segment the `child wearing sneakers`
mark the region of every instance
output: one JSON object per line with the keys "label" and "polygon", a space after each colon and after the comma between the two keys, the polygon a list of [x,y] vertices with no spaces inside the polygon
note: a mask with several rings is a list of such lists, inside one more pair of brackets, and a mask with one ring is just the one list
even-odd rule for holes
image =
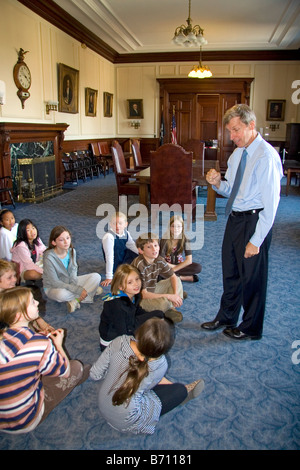
{"label": "child wearing sneakers", "polygon": [[[165,260],[159,254],[159,239],[155,234],[147,233],[142,235],[136,240],[136,245],[140,254],[133,260],[132,264],[140,271],[142,280],[142,297],[141,306],[145,311],[159,310],[163,311],[166,317],[170,319],[175,323],[182,321],[182,313],[175,309],[182,305],[183,299],[183,291],[181,279],[176,275]],[[163,280],[158,281],[159,275]]]}
{"label": "child wearing sneakers", "polygon": [[92,303],[95,295],[100,295],[103,290],[99,285],[101,277],[98,273],[94,273],[77,276],[78,266],[76,260],[76,252],[72,245],[70,231],[66,228],[62,226],[55,226],[50,233],[48,248],[44,253],[43,264],[43,284],[45,293],[47,297],[58,302],[66,302],[69,314],[80,308],[80,303]]}
{"label": "child wearing sneakers", "polygon": [[99,388],[98,405],[101,416],[110,426],[122,432],[137,434],[153,434],[161,416],[199,396],[204,388],[204,379],[199,379],[186,385],[179,382],[172,382],[165,376],[168,368],[166,355],[174,343],[174,329],[169,320],[153,317],[141,325],[136,332],[135,337],[128,335],[123,335],[114,339],[99,357],[90,370],[90,378],[95,381],[100,381]]}

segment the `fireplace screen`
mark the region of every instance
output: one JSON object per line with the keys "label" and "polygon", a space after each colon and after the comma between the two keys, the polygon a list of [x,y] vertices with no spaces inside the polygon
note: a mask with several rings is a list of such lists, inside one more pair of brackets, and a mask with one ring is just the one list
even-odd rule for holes
{"label": "fireplace screen", "polygon": [[30,142],[26,143],[14,144],[11,147],[11,159],[12,173],[14,184],[14,193],[18,195],[17,198],[19,202],[41,202],[47,198],[52,197],[62,192],[62,185],[56,183],[55,155],[53,155],[53,147],[52,142]]}
{"label": "fireplace screen", "polygon": [[55,170],[55,155],[51,156],[34,158],[26,158],[18,159],[18,173],[17,177],[18,181],[18,196],[19,202],[39,202],[49,197],[51,197],[62,191],[61,184],[56,185]]}

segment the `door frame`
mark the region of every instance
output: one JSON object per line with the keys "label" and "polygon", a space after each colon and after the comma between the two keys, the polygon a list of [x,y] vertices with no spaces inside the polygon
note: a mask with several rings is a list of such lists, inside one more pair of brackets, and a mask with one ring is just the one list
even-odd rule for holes
{"label": "door frame", "polygon": [[[174,93],[183,94],[195,94],[195,100],[198,94],[217,94],[221,95],[232,94],[240,94],[240,103],[249,105],[250,99],[251,85],[254,79],[254,78],[249,77],[247,78],[212,78],[200,80],[201,79],[185,78],[178,78],[156,79],[160,87],[159,93],[160,99],[160,115],[163,114],[165,129],[164,143],[170,142],[171,134],[171,115],[169,111],[170,104],[169,99],[169,95]],[[221,114],[218,118],[218,122],[222,122],[225,109],[221,105],[219,111]],[[218,129],[218,135],[222,136],[224,131],[223,126]]]}

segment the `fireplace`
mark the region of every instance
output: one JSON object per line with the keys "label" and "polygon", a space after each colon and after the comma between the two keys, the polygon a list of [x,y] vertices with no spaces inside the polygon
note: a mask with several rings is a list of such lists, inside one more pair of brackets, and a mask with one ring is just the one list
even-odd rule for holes
{"label": "fireplace", "polygon": [[39,202],[56,195],[62,191],[63,177],[63,172],[61,160],[62,145],[64,138],[64,132],[68,126],[67,124],[44,124],[10,123],[0,123],[0,134],[1,138],[0,147],[1,164],[0,171],[0,176],[12,176],[14,196],[17,201],[22,202]]}

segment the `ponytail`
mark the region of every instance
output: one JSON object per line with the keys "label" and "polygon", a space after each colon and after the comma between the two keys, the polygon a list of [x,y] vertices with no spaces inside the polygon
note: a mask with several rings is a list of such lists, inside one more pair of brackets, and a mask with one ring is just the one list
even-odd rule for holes
{"label": "ponytail", "polygon": [[136,356],[129,356],[129,365],[125,372],[127,371],[127,376],[124,382],[118,390],[117,389],[112,398],[112,403],[114,406],[118,406],[131,399],[138,389],[143,379],[148,376],[149,372],[148,363],[148,358],[141,360]]}
{"label": "ponytail", "polygon": [[112,398],[112,404],[115,406],[121,405],[127,401],[129,401],[138,389],[143,379],[149,375],[149,368],[148,363],[149,359],[155,359],[169,351],[173,344],[174,340],[174,325],[170,320],[154,317],[149,319],[140,326],[135,333],[136,345],[143,359],[139,359],[136,355],[131,355],[129,358],[129,364],[127,368],[120,377],[127,372],[127,375],[123,383],[115,392]]}

